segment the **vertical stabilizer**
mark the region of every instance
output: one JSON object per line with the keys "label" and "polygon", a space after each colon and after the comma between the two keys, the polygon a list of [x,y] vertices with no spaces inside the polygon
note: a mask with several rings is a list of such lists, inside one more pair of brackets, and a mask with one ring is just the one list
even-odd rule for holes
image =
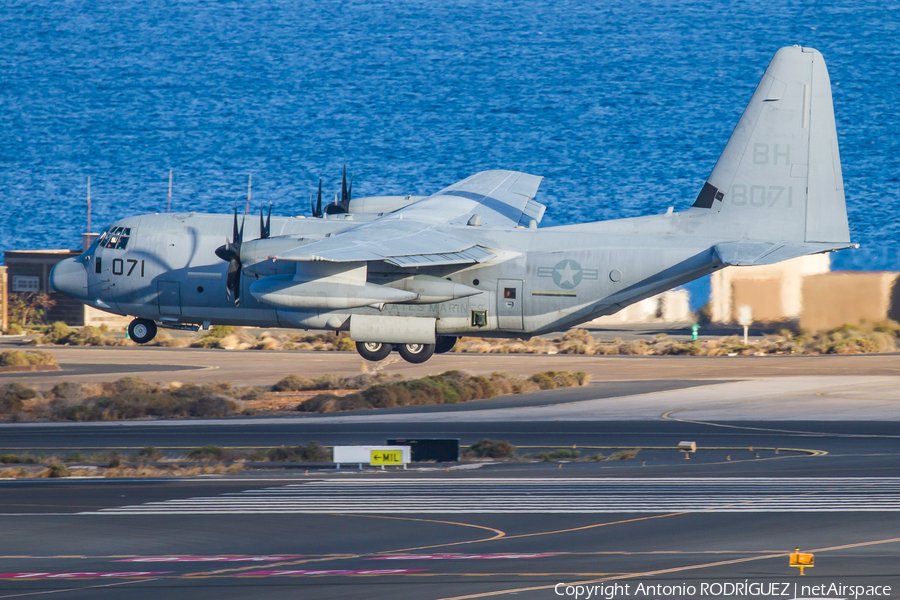
{"label": "vertical stabilizer", "polygon": [[814,49],[795,46],[780,49],[774,56],[713,170],[693,206],[693,212],[709,213],[719,231],[740,239],[805,242],[850,242],[829,76],[822,55]]}

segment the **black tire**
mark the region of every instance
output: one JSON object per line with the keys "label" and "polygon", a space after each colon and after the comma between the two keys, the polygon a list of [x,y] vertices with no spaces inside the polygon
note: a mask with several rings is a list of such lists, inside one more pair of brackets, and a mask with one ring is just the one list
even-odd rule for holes
{"label": "black tire", "polygon": [[356,342],[356,348],[361,357],[367,360],[375,362],[383,360],[391,353],[393,348],[391,344],[367,342]]}
{"label": "black tire", "polygon": [[146,319],[136,318],[128,325],[128,334],[130,339],[135,342],[141,344],[147,343],[154,339],[157,333],[157,326],[154,321]]}
{"label": "black tire", "polygon": [[453,349],[459,337],[453,336],[438,336],[437,341],[435,345],[435,353],[442,354],[448,352]]}
{"label": "black tire", "polygon": [[404,360],[411,363],[418,364],[423,363],[429,359],[435,353],[435,344],[404,344],[399,346],[398,351]]}

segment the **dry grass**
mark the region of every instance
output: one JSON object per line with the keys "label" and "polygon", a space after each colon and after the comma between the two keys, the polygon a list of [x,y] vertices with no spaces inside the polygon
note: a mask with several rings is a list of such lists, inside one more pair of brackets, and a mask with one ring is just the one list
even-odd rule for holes
{"label": "dry grass", "polygon": [[[573,329],[554,339],[536,338],[526,340],[462,337],[452,351],[464,353],[542,354],[621,355],[697,355],[701,356],[766,354],[826,354],[888,352],[897,350],[896,340],[900,334],[900,324],[893,321],[875,323],[848,324],[831,330],[818,332],[796,332],[785,329],[778,333],[766,336],[764,340],[745,345],[738,336],[729,336],[710,341],[684,342],[672,340],[663,334],[650,341],[644,340],[624,341],[618,338],[605,342],[593,337],[587,329]],[[150,345],[178,348],[190,347],[244,350],[353,351],[355,346],[345,331],[313,334],[288,330],[264,330],[256,333],[240,327],[214,326],[210,330],[191,336],[173,337],[162,330]],[[133,345],[131,341],[106,335],[102,329],[87,327],[72,329],[62,323],[54,323],[36,343],[43,344],[112,346]]]}
{"label": "dry grass", "polygon": [[585,385],[589,379],[585,372],[571,373],[567,371],[537,373],[526,379],[503,373],[494,373],[489,376],[474,376],[458,371],[449,371],[444,373],[423,378],[392,383],[373,385],[356,393],[340,397],[331,393],[319,394],[302,402],[296,409],[303,412],[328,413],[355,410],[366,410],[417,405],[448,404],[478,399],[489,399],[500,395],[517,394],[536,390]]}
{"label": "dry grass", "polygon": [[574,329],[555,339],[536,338],[526,341],[501,339],[461,338],[452,352],[471,353],[502,353],[608,355],[684,355],[707,356],[732,355],[838,354],[892,352],[897,350],[896,340],[900,334],[900,324],[892,321],[874,323],[862,323],[858,325],[845,325],[831,330],[814,333],[802,331],[796,332],[787,329],[745,345],[739,336],[730,336],[708,341],[676,341],[661,333],[651,341],[643,340],[624,341],[617,338],[611,341],[604,341],[595,337],[587,329]]}

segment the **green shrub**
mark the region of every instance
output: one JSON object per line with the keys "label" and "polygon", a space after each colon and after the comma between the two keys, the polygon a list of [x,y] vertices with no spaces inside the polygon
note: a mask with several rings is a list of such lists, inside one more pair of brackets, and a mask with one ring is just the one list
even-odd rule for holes
{"label": "green shrub", "polygon": [[20,457],[18,455],[10,454],[6,454],[4,455],[0,455],[0,463],[5,464],[17,464],[22,462]]}
{"label": "green shrub", "polygon": [[255,386],[249,386],[240,389],[237,393],[239,398],[244,401],[261,399],[267,396],[267,391]]}
{"label": "green shrub", "polygon": [[53,478],[66,477],[70,476],[68,470],[64,464],[57,463],[53,463],[48,466],[47,477]]}
{"label": "green shrub", "polygon": [[295,375],[289,375],[272,386],[272,390],[277,392],[298,391],[305,391],[313,389],[314,384],[312,380],[306,377]]}
{"label": "green shrub", "polygon": [[135,460],[141,462],[159,462],[163,457],[162,452],[155,447],[151,446],[147,446],[137,452],[134,457]]}
{"label": "green shrub", "polygon": [[19,382],[11,383],[0,386],[0,414],[6,414],[15,413],[23,409],[24,401],[37,396],[37,391]]}
{"label": "green shrub", "polygon": [[53,366],[57,364],[55,357],[50,353],[42,351],[27,351],[25,352],[13,350],[0,352],[0,367],[19,367],[39,365],[46,365]]}
{"label": "green shrub", "polygon": [[69,336],[73,334],[75,330],[64,323],[58,321],[51,324],[51,325],[41,340],[41,343],[54,344],[65,343]]}
{"label": "green shrub", "polygon": [[205,396],[196,399],[190,402],[187,407],[187,415],[194,417],[214,417],[231,416],[236,412],[237,404],[233,401],[220,396]]}
{"label": "green shrub", "polygon": [[610,455],[606,460],[611,461],[628,460],[633,459],[637,456],[640,451],[639,447],[638,449],[618,451]]}
{"label": "green shrub", "polygon": [[64,459],[64,462],[69,463],[76,463],[85,462],[85,457],[79,452],[75,452]]}
{"label": "green shrub", "polygon": [[488,439],[484,438],[469,446],[469,451],[473,456],[481,458],[510,458],[516,456],[516,448],[508,442]]}
{"label": "green shrub", "polygon": [[532,375],[529,379],[533,382],[537,384],[541,390],[554,389],[556,388],[556,384],[554,379],[549,373],[553,372],[549,372],[547,373],[536,373]]}
{"label": "green shrub", "polygon": [[303,412],[328,413],[339,411],[340,401],[340,397],[333,394],[319,394],[306,400],[297,406],[297,410]]}
{"label": "green shrub", "polygon": [[61,322],[56,322],[49,326],[44,334],[37,342],[41,344],[69,345],[74,346],[101,346],[120,345],[122,341],[105,335],[101,329],[91,326],[85,326],[78,329],[74,329]]}
{"label": "green shrub", "polygon": [[339,351],[355,351],[355,343],[348,337],[344,337],[338,339],[334,344],[334,350]]}
{"label": "green shrub", "polygon": [[63,382],[58,384],[57,384],[51,389],[50,393],[53,398],[64,400],[79,400],[84,397],[82,385],[72,382]]}
{"label": "green shrub", "polygon": [[546,462],[561,460],[577,460],[580,456],[579,452],[572,450],[559,449],[561,450],[557,450],[546,452],[541,452],[535,455],[539,460]]}
{"label": "green shrub", "polygon": [[222,460],[226,452],[224,448],[213,445],[208,445],[203,447],[197,448],[190,451],[186,455],[188,459],[198,461],[218,461]]}
{"label": "green shrub", "polygon": [[277,448],[270,449],[266,454],[266,458],[272,462],[331,462],[332,458],[331,451],[325,448],[315,441],[311,441],[306,446],[300,445],[293,447],[282,446]]}
{"label": "green shrub", "polygon": [[207,348],[214,348],[218,347],[223,338],[236,333],[236,329],[230,326],[214,325],[205,333],[191,343],[190,347]]}
{"label": "green shrub", "polygon": [[17,323],[10,323],[5,332],[9,335],[21,335],[23,331],[21,326]]}

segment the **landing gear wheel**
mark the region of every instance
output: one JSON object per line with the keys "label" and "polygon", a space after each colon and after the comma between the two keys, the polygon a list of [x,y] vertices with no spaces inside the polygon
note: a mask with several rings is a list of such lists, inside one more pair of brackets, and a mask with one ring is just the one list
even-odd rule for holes
{"label": "landing gear wheel", "polygon": [[404,344],[399,346],[398,350],[402,358],[408,362],[416,364],[423,363],[429,359],[435,353],[435,344]]}
{"label": "landing gear wheel", "polygon": [[361,357],[367,360],[375,362],[383,360],[391,353],[393,348],[391,344],[372,342],[356,342],[356,348]]}
{"label": "landing gear wheel", "polygon": [[458,339],[456,336],[438,336],[437,341],[435,347],[435,353],[442,354],[450,351],[455,345]]}
{"label": "landing gear wheel", "polygon": [[128,325],[128,334],[130,339],[135,342],[140,344],[144,344],[154,339],[157,333],[157,326],[154,321],[146,319],[136,318]]}

